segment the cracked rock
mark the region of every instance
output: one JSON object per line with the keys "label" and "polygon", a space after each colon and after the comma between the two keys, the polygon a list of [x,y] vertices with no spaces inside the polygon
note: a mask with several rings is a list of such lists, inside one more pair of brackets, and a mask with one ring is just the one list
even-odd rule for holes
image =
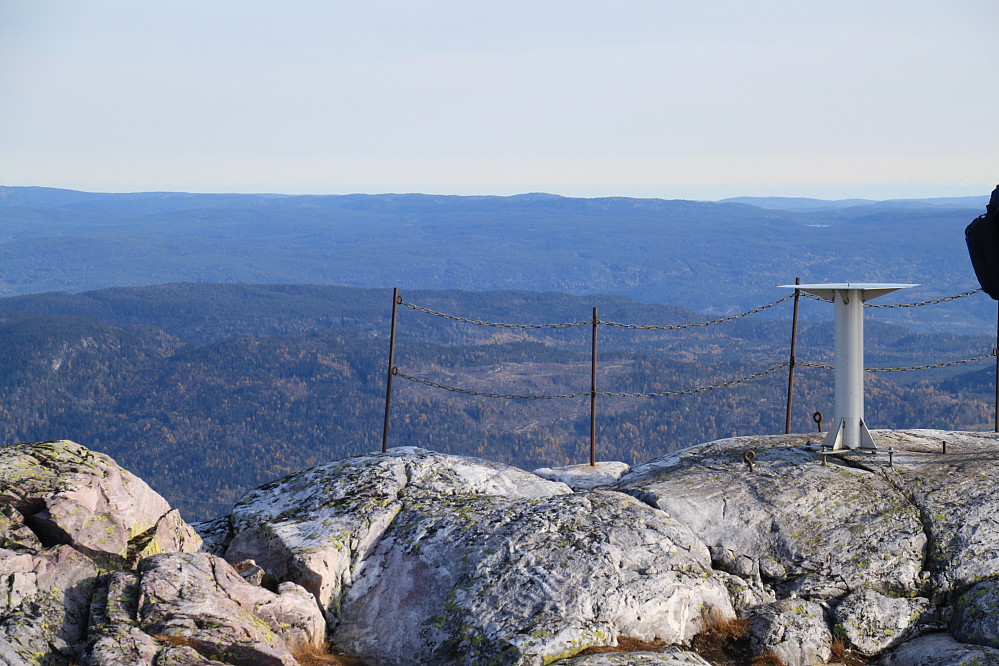
{"label": "cracked rock", "polygon": [[999,648],[999,579],[989,579],[976,584],[959,597],[955,604],[954,614],[950,631],[956,639],[963,642]]}
{"label": "cracked rock", "polygon": [[449,456],[415,448],[405,447],[390,450],[387,455],[359,456],[316,467],[276,481],[252,491],[235,505],[231,519],[232,537],[224,553],[227,560],[235,562],[251,558],[275,580],[297,582],[315,596],[331,625],[339,621],[340,597],[353,580],[352,576],[403,506],[403,497],[414,494],[510,495],[530,498],[572,493],[567,485],[546,481],[526,471],[498,463],[457,456]]}
{"label": "cracked rock", "polygon": [[710,666],[710,663],[695,653],[686,651],[674,647],[670,647],[658,652],[642,652],[598,654],[572,658],[557,663],[575,666]]}
{"label": "cracked rock", "polygon": [[999,666],[999,649],[962,643],[958,642],[948,634],[936,633],[914,639],[903,644],[878,662],[879,666]]}
{"label": "cracked rock", "polygon": [[36,552],[0,550],[0,638],[6,644],[0,651],[11,651],[30,663],[36,662],[39,655],[49,655],[66,660],[73,660],[81,643],[85,637],[91,592],[97,575],[97,568],[91,560],[69,546],[59,546],[51,550]]}
{"label": "cracked rock", "polygon": [[877,655],[912,637],[924,617],[933,614],[934,606],[927,598],[890,598],[869,589],[864,588],[848,594],[835,609],[836,631],[844,636],[853,648],[867,656]]}
{"label": "cracked rock", "polygon": [[832,635],[825,620],[823,607],[816,603],[800,599],[788,598],[757,608],[751,614],[750,632],[754,651],[758,654],[770,652],[777,656],[785,666],[810,666],[817,663],[826,663],[831,656]]}
{"label": "cracked rock", "polygon": [[[795,595],[819,599],[833,598],[863,586],[886,593],[914,594],[918,588],[926,538],[918,509],[879,472],[833,459],[826,466],[807,446],[812,442],[804,435],[777,436],[732,438],[692,447],[633,468],[615,487],[665,511],[689,528],[709,547],[715,567],[749,580],[763,581],[781,596]],[[755,451],[755,469],[751,473],[742,456],[749,450]]]}
{"label": "cracked rock", "polygon": [[333,634],[334,643],[345,651],[380,664],[484,663],[538,665],[574,655],[589,646],[611,644],[620,635],[685,644],[703,628],[704,609],[715,609],[721,618],[735,618],[724,581],[711,570],[708,551],[688,530],[665,514],[617,492],[592,491],[541,498],[453,495],[420,496],[407,503],[364,564],[344,599],[342,621]]}
{"label": "cracked rock", "polygon": [[[129,553],[130,541],[149,530],[157,530],[162,518],[169,520],[173,538],[183,543],[182,547],[197,550],[201,540],[183,521],[168,518],[171,509],[167,502],[143,481],[120,467],[109,457],[69,441],[54,441],[0,447],[0,503],[8,505],[24,516],[24,524],[32,530],[45,547],[68,543],[101,565],[113,567],[123,565]],[[165,529],[157,534],[159,539],[167,538]]]}
{"label": "cracked rock", "polygon": [[220,558],[206,553],[186,554],[177,553],[154,556],[143,560],[138,571],[119,571],[111,576],[107,588],[97,597],[92,611],[90,663],[100,666],[123,664],[212,663],[295,665],[289,646],[320,645],[325,637],[325,624],[321,612],[311,595],[294,583],[283,583],[278,595],[245,582],[231,566]]}

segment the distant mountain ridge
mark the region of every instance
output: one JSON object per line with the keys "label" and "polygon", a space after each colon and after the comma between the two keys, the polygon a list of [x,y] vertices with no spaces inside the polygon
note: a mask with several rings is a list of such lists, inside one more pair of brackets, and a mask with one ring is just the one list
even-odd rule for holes
{"label": "distant mountain ridge", "polygon": [[[670,303],[708,314],[732,314],[782,296],[776,286],[800,277],[806,282],[841,281],[911,282],[924,286],[897,297],[919,301],[953,295],[978,287],[963,238],[963,228],[984,209],[980,197],[863,203],[770,198],[709,202],[614,197],[583,199],[536,193],[508,197],[405,194],[359,195],[184,194],[178,193],[98,194],[39,188],[0,188],[0,296],[53,291],[77,292],[116,286],[138,286],[179,282],[324,284],[379,288],[560,291],[576,294],[617,294],[648,303]],[[995,312],[988,300],[980,300],[959,314],[945,310],[900,313],[899,323],[922,330],[994,331]]]}
{"label": "distant mountain ridge", "polygon": [[[90,192],[58,188],[34,186],[0,186],[0,207],[87,208],[104,206],[123,209],[136,209],[143,208],[147,211],[189,209],[201,207],[221,207],[265,201],[297,199],[302,201],[358,199],[362,197],[389,198],[410,197],[455,198],[455,195],[428,195],[416,193],[371,194],[325,194],[233,193],[195,193],[162,191],[122,193]],[[750,196],[730,197],[716,201],[690,200],[705,203],[740,203],[768,209],[802,211],[840,208],[869,205],[892,207],[902,205],[920,205],[983,208],[988,201],[988,195],[957,197],[934,197],[880,200],[858,198],[831,200],[802,197],[764,197]],[[533,192],[509,196],[495,195],[466,196],[460,198],[489,199],[506,199],[526,201],[563,201],[577,198],[542,192]],[[686,201],[625,197],[598,197],[584,200]]]}
{"label": "distant mountain ridge", "polygon": [[884,200],[856,199],[828,200],[809,198],[779,197],[737,197],[722,199],[719,203],[739,203],[777,210],[785,210],[803,212],[847,208],[861,206],[876,206],[886,208],[915,208],[928,206],[984,209],[989,199],[988,195],[961,197],[941,197],[917,199],[902,199]]}

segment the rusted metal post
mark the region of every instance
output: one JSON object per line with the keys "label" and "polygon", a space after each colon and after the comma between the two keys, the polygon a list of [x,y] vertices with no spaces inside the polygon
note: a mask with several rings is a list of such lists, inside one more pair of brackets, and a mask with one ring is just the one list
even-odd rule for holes
{"label": "rusted metal post", "polygon": [[396,332],[397,306],[401,299],[400,299],[397,286],[393,291],[392,312],[391,318],[390,341],[385,408],[381,453],[387,452],[387,442],[390,412],[390,408],[392,389],[392,378],[395,371],[394,360],[395,338]]}
{"label": "rusted metal post", "polygon": [[595,467],[595,446],[596,438],[595,434],[596,426],[595,412],[596,400],[596,370],[597,336],[598,321],[597,314],[597,307],[593,307],[592,332],[591,369],[591,388],[590,395],[591,399],[590,420],[590,466]]}
{"label": "rusted metal post", "polygon": [[[794,298],[790,355],[787,397],[785,434],[790,434],[791,430],[791,418],[793,387],[794,372],[796,360],[796,334],[797,328],[800,293],[800,289],[795,289]],[[796,277],[795,284],[800,286],[801,282],[800,277]]]}

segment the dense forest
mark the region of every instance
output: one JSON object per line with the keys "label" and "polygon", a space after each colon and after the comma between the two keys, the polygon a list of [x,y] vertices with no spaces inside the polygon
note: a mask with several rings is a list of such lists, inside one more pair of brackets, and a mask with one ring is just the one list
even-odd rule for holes
{"label": "dense forest", "polygon": [[[283,474],[343,456],[377,450],[382,438],[391,306],[390,290],[324,286],[185,283],[137,288],[114,288],[77,294],[49,293],[0,299],[0,443],[68,438],[109,454],[150,483],[193,521],[222,513],[246,490]],[[601,321],[656,325],[698,322],[712,318],[677,306],[642,304],[620,296],[580,296],[551,292],[410,291],[399,308],[396,364],[401,373],[440,384],[490,393],[525,395],[584,393],[589,390],[592,307]],[[586,462],[589,453],[589,397],[504,400],[450,392],[396,377],[388,444],[483,456],[528,468]],[[788,360],[791,302],[784,301],[758,314],[717,325],[673,331],[599,326],[597,390],[611,392],[665,392],[707,386],[750,375]],[[783,432],[788,370],[782,369],[750,382],[690,395],[655,398],[598,397],[598,458],[636,463],[691,444],[725,436]],[[941,369],[867,376],[867,417],[872,427],[992,428],[994,360]],[[932,364],[991,352],[991,336],[914,332],[892,323],[893,310],[870,310],[866,330],[867,366],[886,367]],[[832,412],[832,372],[798,365],[792,430],[814,434],[813,411]],[[814,321],[800,324],[797,359],[828,363],[832,355],[830,323]],[[426,314],[410,304],[473,319],[504,323],[579,323],[561,328],[527,329],[476,325]],[[819,320],[830,305],[802,300]],[[940,304],[958,318],[965,303]],[[774,289],[774,301],[787,294]]]}

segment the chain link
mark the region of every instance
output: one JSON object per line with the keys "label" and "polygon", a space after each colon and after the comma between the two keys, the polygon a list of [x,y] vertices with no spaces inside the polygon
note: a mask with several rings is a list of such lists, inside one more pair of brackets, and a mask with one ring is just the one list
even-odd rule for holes
{"label": "chain link", "polygon": [[673,325],[646,325],[628,324],[609,321],[599,320],[598,323],[609,326],[629,329],[646,330],[675,330],[708,326],[740,319],[760,312],[791,299],[795,296],[791,294],[780,299],[746,312],[721,318],[714,320],[694,323]]}
{"label": "chain link", "polygon": [[[939,368],[948,367],[979,361],[996,356],[997,352],[994,351],[978,356],[955,361],[951,361],[925,365],[916,366],[885,368],[864,368],[865,372],[877,373],[882,372],[886,373]],[[831,370],[835,368],[832,364],[805,361],[797,361],[795,365],[806,367]]]}
{"label": "chain link", "polygon": [[805,367],[821,369],[834,369],[833,365],[826,363],[813,362],[805,361],[796,361],[795,365]]}
{"label": "chain link", "polygon": [[399,299],[398,304],[423,313],[459,322],[482,326],[517,329],[543,329],[566,328],[587,325],[592,325],[593,321],[590,320],[549,324],[517,324],[492,322],[467,318],[436,311],[410,303],[403,301]]}
{"label": "chain link", "polygon": [[881,308],[890,309],[899,308],[918,307],[928,305],[932,305],[955,300],[972,295],[983,291],[979,288],[959,294],[938,299],[929,300],[920,302],[899,304],[865,304],[865,307],[872,308]]}
{"label": "chain link", "polygon": [[[483,392],[446,385],[416,377],[399,372],[395,367],[392,375],[433,388],[469,395],[494,398],[529,400],[542,400],[583,397],[593,395],[591,391],[564,394],[504,394]],[[762,377],[781,369],[789,366],[790,362],[785,362],[754,374],[713,385],[667,392],[627,393],[597,391],[594,395],[608,397],[646,398],[649,397],[668,397],[695,394],[738,384]]]}
{"label": "chain link", "polygon": [[[487,321],[467,318],[433,310],[399,299],[398,304],[423,313],[463,323],[484,326],[521,329],[543,329],[566,328],[593,324],[593,320],[587,320],[547,324],[517,324]],[[748,311],[714,320],[694,323],[673,325],[639,325],[608,321],[598,319],[596,323],[607,326],[631,329],[646,330],[677,330],[698,327],[703,327],[740,319],[763,311],[780,304],[793,298],[792,294],[775,301]]]}
{"label": "chain link", "polygon": [[446,385],[412,376],[399,372],[397,368],[393,368],[393,375],[397,376],[404,379],[431,387],[457,393],[469,395],[493,398],[498,398],[522,400],[545,400],[581,397],[592,395],[589,391],[580,393],[560,394],[524,394],[524,395],[483,392]]}
{"label": "chain link", "polygon": [[668,397],[694,394],[731,386],[756,379],[765,376],[790,365],[790,362],[785,362],[754,374],[742,377],[717,384],[689,389],[664,392],[632,393],[602,392],[596,392],[596,395],[611,397],[627,397],[631,398],[640,397]]}
{"label": "chain link", "polygon": [[[558,394],[507,394],[478,391],[443,384],[401,373],[397,368],[392,368],[392,374],[401,378],[430,387],[460,394],[492,398],[520,400],[546,400],[583,397],[592,395],[634,398],[682,396],[699,393],[744,383],[770,374],[792,364],[785,362],[750,375],[712,385],[674,391],[635,393],[592,391]],[[596,324],[635,330],[675,330],[698,327],[704,327],[740,319],[767,310],[795,297],[793,293],[782,298],[745,312],[709,321],[672,325],[641,325],[599,320],[588,320],[548,324],[517,324],[485,321],[461,317],[433,310],[397,299],[398,304],[423,313],[463,323],[484,326],[518,329],[554,329]],[[889,368],[866,368],[865,372],[898,372],[949,367],[982,360],[999,355],[999,349],[979,356],[941,363],[916,366]],[[973,295],[983,290],[979,288],[956,295],[914,303],[896,304],[864,304],[870,308],[897,308],[918,307],[946,302]],[[805,367],[830,370],[835,368],[832,364],[797,360],[796,364]],[[823,302],[834,302],[807,292],[802,292],[806,297]]]}
{"label": "chain link", "polygon": [[[919,302],[896,304],[887,304],[865,303],[863,307],[874,309],[892,309],[918,307],[938,304],[955,300],[976,294],[983,291],[981,288],[972,290],[955,295]],[[832,299],[823,298],[808,292],[804,292],[803,295],[810,299],[829,303],[833,303]]]}
{"label": "chain link", "polygon": [[[455,321],[474,325],[516,329],[546,329],[565,328],[590,325],[594,322],[590,320],[544,324],[519,324],[487,321],[462,317],[434,310],[404,301],[400,297],[398,304],[423,313]],[[603,320],[597,320],[598,324],[614,327],[636,330],[679,330],[698,327],[704,327],[736,320],[767,310],[793,298],[793,293],[787,296],[745,312],[713,320],[693,323],[669,325],[646,325],[632,324]],[[973,295],[983,290],[979,288],[956,295],[914,303],[892,304],[864,304],[864,308],[883,308],[887,309],[917,307],[942,303]],[[833,302],[832,299],[823,298],[807,292],[801,292],[805,297],[822,302]]]}
{"label": "chain link", "polygon": [[884,368],[870,368],[865,371],[874,373],[883,372],[887,373],[892,372],[898,372],[914,370],[931,369],[947,367],[973,362],[980,361],[996,355],[994,351],[976,357],[953,361],[934,364],[908,367]]}

